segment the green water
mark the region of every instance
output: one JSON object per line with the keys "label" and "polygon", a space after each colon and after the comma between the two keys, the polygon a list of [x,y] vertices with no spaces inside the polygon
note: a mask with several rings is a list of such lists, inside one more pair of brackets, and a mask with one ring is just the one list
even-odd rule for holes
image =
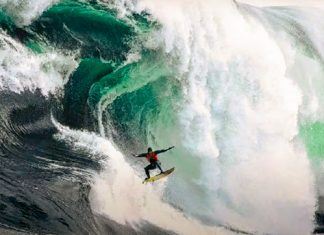
{"label": "green water", "polygon": [[324,159],[324,123],[320,122],[314,122],[316,123],[311,123],[305,124],[300,127],[300,134],[306,147],[308,154],[312,159],[316,160],[320,160]]}
{"label": "green water", "polygon": [[74,127],[82,127],[82,123],[83,124],[88,122],[84,119],[88,116],[88,105],[87,103],[89,90],[94,83],[101,79],[108,74],[112,73],[115,67],[110,63],[104,63],[98,59],[94,58],[89,58],[85,59],[82,59],[78,67],[74,72],[66,85],[64,100],[64,115],[66,118],[66,123]]}
{"label": "green water", "polygon": [[[70,53],[72,51],[76,54],[79,61],[79,66],[72,74],[64,89],[64,112],[65,122],[73,127],[96,128],[96,124],[93,120],[98,103],[109,96],[119,97],[126,93],[137,98],[129,112],[133,115],[126,117],[123,123],[129,126],[128,120],[135,115],[136,107],[141,107],[145,102],[142,97],[148,96],[153,97],[154,95],[150,89],[150,81],[158,80],[168,73],[163,61],[158,57],[158,53],[150,51],[141,51],[141,38],[145,33],[150,31],[150,27],[158,27],[155,23],[149,22],[145,16],[135,14],[124,20],[117,19],[117,11],[95,2],[74,1],[64,0],[51,7],[29,26],[24,29],[29,34],[23,38],[24,44],[36,53],[41,53],[52,48]],[[109,112],[115,119],[114,124],[118,123],[120,110],[119,106],[125,110],[129,101],[125,98],[119,98],[119,105],[113,104],[114,108],[109,107]],[[137,61],[125,64],[126,58],[130,51],[130,47],[134,48],[136,44],[141,58]],[[4,14],[0,22],[5,22],[9,26],[10,18]],[[139,126],[136,130],[143,129]]]}
{"label": "green water", "polygon": [[65,48],[71,50],[76,50],[80,51],[82,57],[101,57],[107,60],[113,60],[120,61],[124,59],[126,53],[129,49],[128,42],[134,34],[134,29],[124,22],[116,18],[116,14],[112,11],[108,11],[95,5],[83,2],[66,0],[52,7],[48,10],[30,26],[31,30],[36,31],[38,35],[46,38],[48,42],[49,42],[57,48]]}
{"label": "green water", "polygon": [[0,23],[1,29],[2,29],[10,33],[12,33],[14,31],[15,27],[14,23],[8,15],[1,9],[0,10]]}

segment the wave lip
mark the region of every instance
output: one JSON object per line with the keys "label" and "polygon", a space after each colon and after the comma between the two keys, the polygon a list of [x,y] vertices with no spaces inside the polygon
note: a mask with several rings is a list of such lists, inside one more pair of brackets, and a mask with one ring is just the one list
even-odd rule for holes
{"label": "wave lip", "polygon": [[13,0],[2,0],[0,3],[0,7],[4,9],[15,21],[16,24],[21,27],[24,26],[29,25],[33,20],[39,16],[48,8],[55,3],[59,1],[60,0],[41,0],[35,1]]}

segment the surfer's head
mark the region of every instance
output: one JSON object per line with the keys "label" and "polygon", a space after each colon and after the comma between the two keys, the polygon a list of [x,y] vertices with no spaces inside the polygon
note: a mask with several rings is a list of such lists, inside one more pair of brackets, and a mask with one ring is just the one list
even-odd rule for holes
{"label": "surfer's head", "polygon": [[148,149],[148,153],[152,152],[152,148],[150,146]]}

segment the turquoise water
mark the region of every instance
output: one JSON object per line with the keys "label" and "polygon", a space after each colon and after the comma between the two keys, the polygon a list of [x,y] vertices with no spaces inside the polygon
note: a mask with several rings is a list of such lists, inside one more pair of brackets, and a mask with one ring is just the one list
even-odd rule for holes
{"label": "turquoise water", "polygon": [[307,124],[302,126],[301,127],[300,133],[304,141],[309,155],[312,159],[317,160],[323,159],[324,153],[323,142],[324,144],[324,127],[323,123],[319,122],[314,123],[311,122]]}

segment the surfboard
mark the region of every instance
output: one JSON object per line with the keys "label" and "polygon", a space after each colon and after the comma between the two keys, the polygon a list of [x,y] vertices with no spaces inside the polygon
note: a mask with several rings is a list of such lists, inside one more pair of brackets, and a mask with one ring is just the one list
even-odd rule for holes
{"label": "surfboard", "polygon": [[151,182],[149,183],[152,183],[158,180],[168,176],[169,175],[175,170],[174,166],[173,168],[167,170],[162,173],[152,177],[143,181],[143,185],[145,183]]}

